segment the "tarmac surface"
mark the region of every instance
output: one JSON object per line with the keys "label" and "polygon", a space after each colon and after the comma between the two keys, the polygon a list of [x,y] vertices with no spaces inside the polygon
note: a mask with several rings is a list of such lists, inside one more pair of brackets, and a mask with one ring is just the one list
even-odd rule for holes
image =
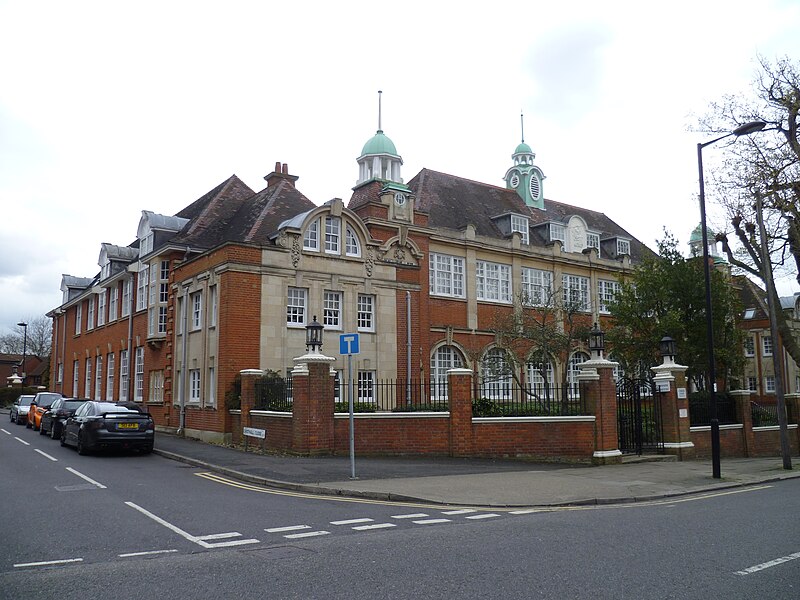
{"label": "tarmac surface", "polygon": [[676,461],[672,456],[625,457],[623,464],[598,466],[579,466],[500,459],[467,459],[440,457],[355,457],[356,479],[351,478],[351,462],[349,456],[305,457],[269,454],[218,445],[159,432],[156,436],[154,453],[240,480],[267,486],[315,493],[398,501],[416,501],[435,504],[498,507],[547,507],[638,502],[715,491],[800,477],[800,458],[792,456],[793,470],[784,470],[782,458],[722,458],[721,464],[722,479],[713,480],[711,460]]}

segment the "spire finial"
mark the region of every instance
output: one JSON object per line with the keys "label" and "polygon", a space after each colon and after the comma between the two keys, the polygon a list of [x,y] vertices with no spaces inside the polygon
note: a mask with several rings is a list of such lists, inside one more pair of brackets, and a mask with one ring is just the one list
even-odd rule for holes
{"label": "spire finial", "polygon": [[521,140],[523,144],[524,142],[524,123],[523,114],[522,110],[520,115],[521,125],[521,132],[522,138]]}
{"label": "spire finial", "polygon": [[382,131],[381,120],[381,105],[382,91],[380,90],[378,91],[379,97],[379,105],[378,118],[379,116],[378,123],[378,131]]}

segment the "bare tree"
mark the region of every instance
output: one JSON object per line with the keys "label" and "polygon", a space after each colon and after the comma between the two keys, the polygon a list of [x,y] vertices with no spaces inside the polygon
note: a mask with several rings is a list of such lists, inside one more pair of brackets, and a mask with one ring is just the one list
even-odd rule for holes
{"label": "bare tree", "polygon": [[22,354],[24,349],[27,355],[33,355],[41,357],[46,357],[50,355],[52,342],[52,320],[45,316],[26,318],[19,322],[27,323],[27,337],[23,326],[15,325],[12,333],[0,336],[0,352],[12,354]]}
{"label": "bare tree", "polygon": [[[785,57],[772,62],[760,56],[760,71],[754,80],[754,97],[746,100],[739,96],[729,96],[711,105],[709,114],[700,120],[700,125],[714,133],[723,133],[750,121],[763,121],[767,125],[763,132],[741,138],[727,148],[727,157],[719,169],[714,171],[720,204],[726,209],[732,230],[717,235],[729,262],[742,271],[760,280],[775,302],[775,306],[780,306],[779,298],[773,282],[769,281],[761,257],[762,244],[766,246],[773,268],[776,272],[791,272],[800,283],[800,65]],[[787,352],[800,365],[800,345],[781,310],[776,315],[778,328]],[[764,207],[763,216],[767,232],[766,240],[757,235],[756,194],[762,194]]]}

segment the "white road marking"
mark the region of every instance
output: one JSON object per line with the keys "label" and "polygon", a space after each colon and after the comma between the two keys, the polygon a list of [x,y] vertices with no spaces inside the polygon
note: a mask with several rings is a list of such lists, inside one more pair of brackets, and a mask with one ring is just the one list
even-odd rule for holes
{"label": "white road marking", "polygon": [[303,533],[285,535],[284,537],[287,539],[297,539],[310,537],[319,536],[330,534],[331,533],[327,531],[322,530],[320,531],[315,531]]}
{"label": "white road marking", "polygon": [[197,536],[197,539],[202,540],[223,539],[227,539],[236,537],[240,537],[243,535],[238,532],[231,532],[227,533],[211,534],[209,535]]}
{"label": "white road marking", "polygon": [[741,575],[747,575],[769,568],[797,559],[800,559],[800,551],[786,556],[775,559],[771,561],[756,565],[740,571],[737,571],[736,574]]}
{"label": "white road marking", "polygon": [[41,566],[82,562],[84,558],[77,558],[73,559],[67,559],[47,561],[14,564],[13,567],[18,568],[24,567]]}
{"label": "white road marking", "polygon": [[500,515],[496,513],[483,513],[481,514],[464,517],[467,519],[471,519],[475,520],[479,519],[483,519],[499,517]]}
{"label": "white road marking", "polygon": [[168,553],[174,553],[179,551],[175,549],[168,549],[166,550],[161,550],[149,551],[130,553],[121,554],[117,555],[121,558],[134,557],[149,555],[154,555]]}
{"label": "white road marking", "polygon": [[291,526],[272,528],[265,529],[264,531],[271,533],[277,533],[307,529],[312,528],[308,525],[294,525],[296,526]]}
{"label": "white road marking", "polygon": [[26,441],[20,438],[15,436],[14,440],[15,439],[20,442],[27,446],[30,446],[30,444]]}
{"label": "white road marking", "polygon": [[352,529],[358,531],[364,531],[376,529],[380,529],[391,528],[396,527],[396,524],[390,523],[377,523],[379,524],[366,525],[353,527]]}
{"label": "white road marking", "polygon": [[451,520],[449,519],[426,519],[428,520],[423,520],[413,521],[413,523],[421,525],[436,524],[440,523],[451,522]]}
{"label": "white road marking", "polygon": [[370,518],[361,518],[357,519],[354,519],[329,522],[333,525],[347,525],[360,523],[364,523],[373,522],[374,520]]}
{"label": "white road marking", "polygon": [[11,432],[8,431],[2,428],[0,428],[0,431],[9,435],[11,435]]}
{"label": "white road marking", "polygon": [[67,467],[66,470],[80,477],[86,481],[96,486],[101,489],[107,489],[105,486],[83,474],[70,467]]}
{"label": "white road marking", "polygon": [[42,455],[55,463],[59,460],[42,451],[38,449],[35,449],[35,453],[36,452]]}
{"label": "white road marking", "polygon": [[416,513],[412,514],[396,515],[391,516],[391,518],[396,519],[402,519],[421,518],[428,517],[428,514],[422,513]]}
{"label": "white road marking", "polygon": [[197,536],[194,536],[141,507],[129,501],[124,503],[133,508],[182,537],[205,548],[214,548],[235,546],[255,543],[259,543],[261,540],[253,539],[234,540],[226,542],[209,543]]}
{"label": "white road marking", "polygon": [[472,513],[478,512],[476,510],[472,509],[460,509],[458,510],[442,511],[442,514],[449,515],[456,515]]}
{"label": "white road marking", "polygon": [[509,514],[516,515],[530,514],[534,513],[541,512],[541,509],[523,509],[525,510],[510,511]]}

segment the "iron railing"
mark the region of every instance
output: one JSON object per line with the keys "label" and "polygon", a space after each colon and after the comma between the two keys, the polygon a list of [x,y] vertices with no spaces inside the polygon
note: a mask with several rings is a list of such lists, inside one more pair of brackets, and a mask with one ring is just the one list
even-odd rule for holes
{"label": "iron railing", "polygon": [[[711,424],[711,416],[709,401],[707,395],[689,398],[690,426],[707,426]],[[716,399],[718,420],[720,425],[729,424],[735,424],[739,422],[736,413],[736,408],[735,401],[730,397],[724,394],[717,394]]]}
{"label": "iron railing", "polygon": [[582,395],[580,386],[574,385],[558,386],[554,384],[520,386],[514,382],[484,381],[475,385],[473,391],[473,416],[480,417],[552,416],[571,416],[588,414],[584,395]]}
{"label": "iron railing", "polygon": [[[440,412],[449,410],[447,382],[411,380],[372,380],[368,381],[353,381],[353,398],[354,412],[416,412],[427,411]],[[335,412],[349,412],[349,395],[348,382],[343,381],[334,383]]]}
{"label": "iron railing", "polygon": [[752,427],[756,427],[777,426],[779,423],[777,405],[773,404],[765,405],[758,404],[755,402],[751,402]]}
{"label": "iron railing", "polygon": [[292,412],[292,378],[275,378],[261,378],[255,381],[255,398],[254,409],[259,410],[268,410],[284,412]]}

